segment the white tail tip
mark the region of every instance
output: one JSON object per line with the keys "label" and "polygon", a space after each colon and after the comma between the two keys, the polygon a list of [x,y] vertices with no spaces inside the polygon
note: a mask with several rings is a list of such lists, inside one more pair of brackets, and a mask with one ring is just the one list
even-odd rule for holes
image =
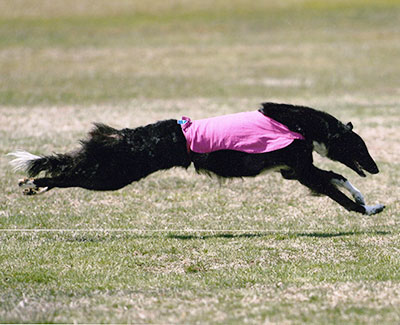
{"label": "white tail tip", "polygon": [[7,156],[12,156],[16,158],[9,162],[12,166],[14,171],[26,171],[29,165],[30,161],[42,158],[39,156],[34,155],[26,151],[20,150],[16,150],[18,151],[12,152],[7,154]]}

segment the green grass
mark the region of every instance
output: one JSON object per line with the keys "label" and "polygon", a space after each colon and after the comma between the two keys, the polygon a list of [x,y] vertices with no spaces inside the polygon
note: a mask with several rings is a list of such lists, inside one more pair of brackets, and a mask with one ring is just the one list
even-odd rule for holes
{"label": "green grass", "polygon": [[[399,210],[400,148],[398,140],[400,76],[399,34],[400,2],[387,0],[315,1],[296,0],[280,1],[151,1],[23,1],[0,1],[0,171],[2,196],[0,202],[0,323],[253,323],[400,323],[400,249]],[[96,120],[118,127],[133,127],[162,119],[185,115],[196,118],[253,109],[266,100],[309,105],[329,112],[346,122],[351,120],[380,167],[380,174],[363,179],[339,164],[315,156],[316,165],[344,174],[361,190],[369,204],[382,203],[387,206],[384,212],[372,217],[349,213],[325,197],[312,197],[301,185],[272,174],[220,183],[218,179],[196,174],[193,168],[158,172],[117,192],[92,192],[79,189],[54,190],[39,197],[23,197],[15,184],[22,174],[14,174],[8,164],[7,152],[20,148],[39,154],[72,150]]]}

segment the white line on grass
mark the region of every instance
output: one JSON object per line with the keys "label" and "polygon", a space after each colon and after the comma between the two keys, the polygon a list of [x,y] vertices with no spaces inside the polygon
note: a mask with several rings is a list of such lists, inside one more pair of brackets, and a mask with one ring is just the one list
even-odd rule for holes
{"label": "white line on grass", "polygon": [[237,229],[123,229],[119,228],[109,229],[98,229],[94,228],[82,229],[31,229],[9,228],[4,229],[0,229],[0,232],[139,232],[137,233],[144,232],[259,232],[266,233],[272,232],[277,233],[283,231],[273,230],[267,230],[245,229],[241,230]]}
{"label": "white line on grass", "polygon": [[284,234],[291,235],[293,232],[298,233],[310,234],[317,233],[326,233],[324,232],[332,233],[336,232],[349,233],[377,232],[386,231],[385,225],[381,225],[378,229],[370,230],[372,229],[334,229],[330,230],[318,229],[306,229],[278,230],[240,229],[127,229],[119,228],[103,229],[99,228],[63,229],[46,229],[40,228],[36,229],[32,228],[10,228],[0,229],[0,233],[13,233],[11,232],[20,233],[54,233],[71,232],[69,233],[78,232],[89,232],[112,233],[172,233],[177,232],[182,233],[244,233],[279,234]]}

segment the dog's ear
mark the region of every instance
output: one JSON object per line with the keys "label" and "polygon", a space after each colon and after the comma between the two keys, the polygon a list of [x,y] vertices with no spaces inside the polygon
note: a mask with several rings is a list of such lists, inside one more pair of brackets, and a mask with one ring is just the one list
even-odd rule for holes
{"label": "dog's ear", "polygon": [[350,122],[349,121],[346,125],[350,131],[351,130],[353,129],[353,124]]}

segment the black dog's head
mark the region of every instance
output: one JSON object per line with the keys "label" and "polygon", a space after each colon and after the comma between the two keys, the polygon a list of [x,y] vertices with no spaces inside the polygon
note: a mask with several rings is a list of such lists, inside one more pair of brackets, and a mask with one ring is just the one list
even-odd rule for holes
{"label": "black dog's head", "polygon": [[329,140],[327,156],[331,159],[341,162],[356,172],[362,177],[366,177],[364,170],[372,174],[377,174],[379,171],[376,164],[369,153],[365,143],[359,135],[352,131],[353,126],[350,122],[346,125],[342,125],[339,132],[331,136]]}

